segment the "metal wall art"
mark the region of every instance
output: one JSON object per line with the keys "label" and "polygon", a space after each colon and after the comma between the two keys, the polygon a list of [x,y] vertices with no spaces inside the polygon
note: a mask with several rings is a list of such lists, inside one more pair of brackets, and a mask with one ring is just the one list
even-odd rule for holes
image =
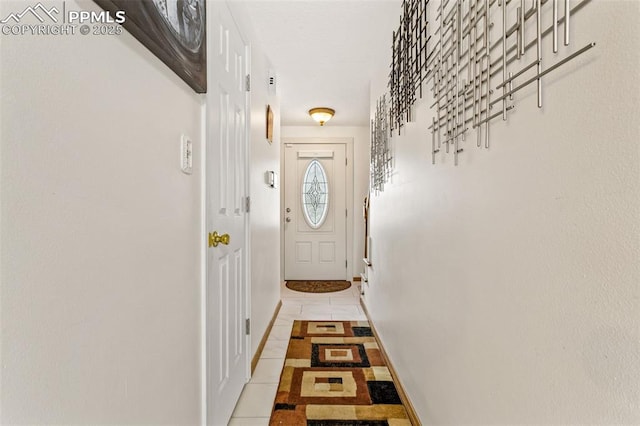
{"label": "metal wall art", "polygon": [[[447,153],[453,151],[454,165],[458,165],[458,156],[463,150],[460,145],[474,129],[477,147],[490,148],[490,122],[499,117],[506,121],[511,110],[515,107],[514,94],[531,84],[536,83],[538,108],[542,108],[542,77],[594,47],[596,43],[589,43],[560,60],[554,61],[554,56],[559,51],[560,25],[563,30],[563,46],[570,46],[570,17],[591,1],[589,0],[443,0],[435,8],[435,30],[428,33],[425,13],[427,0],[404,0],[400,28],[393,35],[393,53],[389,85],[392,103],[391,112],[392,130],[411,120],[411,109],[418,89],[422,97],[422,84],[430,82],[434,101],[431,107],[436,113],[429,128],[432,135],[432,164],[444,144]],[[553,54],[543,57],[543,40],[547,35]],[[550,17],[551,25],[543,29],[543,16]],[[434,38],[433,47],[426,55],[426,42]]]}
{"label": "metal wall art", "polygon": [[390,132],[389,123],[389,109],[387,105],[386,96],[384,96],[377,101],[375,117],[371,124],[370,180],[371,187],[376,193],[384,190],[384,186],[391,174],[391,157],[389,145]]}
{"label": "metal wall art", "polygon": [[420,82],[426,77],[428,70],[427,44],[430,38],[428,32],[427,9],[428,0],[404,0],[402,4],[403,13],[400,19],[400,26],[393,34],[392,60],[389,84],[390,90],[390,130],[400,130],[403,124],[412,120],[411,109],[416,99],[416,91],[418,87],[422,98],[422,86]]}

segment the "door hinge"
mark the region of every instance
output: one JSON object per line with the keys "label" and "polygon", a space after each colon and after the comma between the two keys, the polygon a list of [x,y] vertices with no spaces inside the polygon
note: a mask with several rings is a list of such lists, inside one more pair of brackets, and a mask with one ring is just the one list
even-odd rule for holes
{"label": "door hinge", "polygon": [[349,216],[348,215],[348,209],[345,209],[345,217]]}
{"label": "door hinge", "polygon": [[248,197],[245,197],[245,212],[249,213],[251,208],[251,203],[250,196],[246,196]]}
{"label": "door hinge", "polygon": [[348,268],[348,262],[349,261],[345,260],[345,268]]}
{"label": "door hinge", "polygon": [[348,164],[348,160],[349,159],[345,158],[345,166],[349,165]]}
{"label": "door hinge", "polygon": [[250,74],[247,74],[245,80],[245,87],[247,92],[250,92],[251,88],[250,79]]}
{"label": "door hinge", "polygon": [[250,320],[248,317],[245,321],[245,333],[246,335],[250,335]]}

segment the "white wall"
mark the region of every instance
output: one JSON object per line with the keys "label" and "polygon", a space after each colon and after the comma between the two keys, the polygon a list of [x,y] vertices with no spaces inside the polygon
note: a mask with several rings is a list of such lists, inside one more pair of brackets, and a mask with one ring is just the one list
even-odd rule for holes
{"label": "white wall", "polygon": [[[200,419],[200,231],[200,98],[186,84],[127,32],[119,36],[2,36],[0,69],[2,244],[1,305],[2,383],[0,424],[197,424]],[[182,132],[193,138],[195,158],[193,176],[179,172],[179,145]],[[23,10],[26,3],[1,1],[0,16]],[[66,8],[100,10],[92,1],[66,1]]]}
{"label": "white wall", "polygon": [[[452,165],[452,156],[440,155],[436,166],[431,166],[431,140],[426,128],[431,121],[430,96],[417,104],[417,119],[394,139],[396,166],[394,177],[383,193],[372,199],[373,266],[367,303],[378,331],[424,424],[640,424],[640,288],[640,127],[639,34],[640,4],[636,1],[593,1],[572,18],[572,50],[597,41],[596,48],[544,78],[544,109],[537,109],[534,89],[516,95],[516,108],[507,122],[493,121],[491,150],[477,150],[474,137],[464,145],[458,168]],[[372,103],[385,91],[387,70],[383,68],[372,92]],[[545,58],[550,58],[550,40],[545,39]]]}
{"label": "white wall", "polygon": [[353,203],[349,210],[353,213],[353,228],[352,232],[353,244],[350,269],[355,278],[363,271],[364,241],[363,201],[369,190],[369,144],[370,134],[369,127],[355,126],[332,126],[328,123],[324,126],[282,126],[282,138],[353,138],[353,172],[354,176]]}
{"label": "white wall", "polygon": [[[269,187],[265,180],[265,173],[269,170],[279,172],[280,166],[280,117],[279,96],[268,92],[269,69],[273,69],[248,21],[241,4],[229,2],[230,9],[246,40],[251,41],[251,104],[250,181],[251,210],[250,214],[251,252],[251,354],[255,353],[280,299],[280,272],[278,266],[280,262],[280,190]],[[266,108],[268,104],[274,112],[274,135],[272,144],[266,141]]]}

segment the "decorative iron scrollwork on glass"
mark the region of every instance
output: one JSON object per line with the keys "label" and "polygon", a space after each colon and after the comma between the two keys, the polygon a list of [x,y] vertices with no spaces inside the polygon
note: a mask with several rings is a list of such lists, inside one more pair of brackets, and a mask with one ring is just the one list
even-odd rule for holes
{"label": "decorative iron scrollwork on glass", "polygon": [[308,165],[303,177],[302,188],[302,200],[305,219],[310,227],[316,229],[322,226],[328,214],[329,198],[329,191],[328,178],[325,169],[317,159],[313,159]]}

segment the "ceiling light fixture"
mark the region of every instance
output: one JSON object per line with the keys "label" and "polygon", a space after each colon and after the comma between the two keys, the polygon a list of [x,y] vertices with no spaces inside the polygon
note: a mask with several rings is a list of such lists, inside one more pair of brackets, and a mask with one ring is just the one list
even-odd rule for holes
{"label": "ceiling light fixture", "polygon": [[331,119],[335,113],[334,109],[323,107],[314,108],[309,110],[309,115],[317,122],[323,127],[324,123]]}

